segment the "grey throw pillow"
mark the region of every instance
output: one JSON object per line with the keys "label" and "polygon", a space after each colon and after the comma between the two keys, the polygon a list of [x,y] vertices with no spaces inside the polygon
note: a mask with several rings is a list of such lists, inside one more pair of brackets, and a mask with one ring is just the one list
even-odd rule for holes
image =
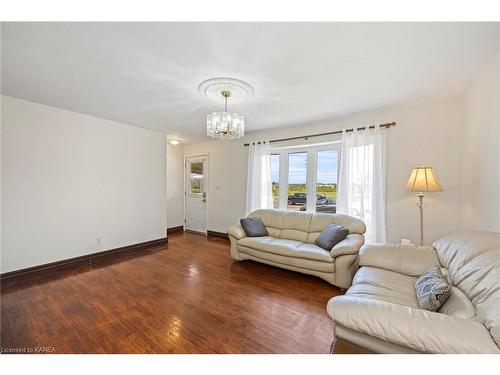
{"label": "grey throw pillow", "polygon": [[415,284],[416,290],[417,301],[420,308],[431,311],[436,311],[446,302],[450,295],[451,287],[448,283],[445,277],[441,272],[439,267],[433,266],[421,275],[417,280]]}
{"label": "grey throw pillow", "polygon": [[240,223],[248,237],[255,237],[268,236],[268,234],[267,230],[262,221],[259,217],[247,217],[249,218],[244,218],[240,220]]}
{"label": "grey throw pillow", "polygon": [[328,224],[323,230],[316,240],[315,239],[315,244],[321,247],[326,250],[330,251],[336,244],[342,241],[346,238],[349,233],[348,229],[342,226],[335,224]]}

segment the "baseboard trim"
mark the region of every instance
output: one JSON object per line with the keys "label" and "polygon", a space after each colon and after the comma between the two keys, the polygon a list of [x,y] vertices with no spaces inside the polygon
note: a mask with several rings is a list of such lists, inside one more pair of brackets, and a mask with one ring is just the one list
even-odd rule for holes
{"label": "baseboard trim", "polygon": [[227,233],[224,233],[215,231],[207,230],[207,236],[210,237],[214,237],[226,240],[229,240],[229,237]]}
{"label": "baseboard trim", "polygon": [[44,264],[0,274],[0,281],[10,281],[23,279],[24,277],[39,276],[46,272],[57,272],[71,268],[99,263],[120,256],[146,250],[157,247],[168,245],[168,237],[158,239],[107,250],[84,255],[59,261]]}
{"label": "baseboard trim", "polygon": [[181,225],[182,226],[170,227],[172,228],[167,228],[167,234],[170,234],[178,232],[182,232],[184,231],[184,227]]}

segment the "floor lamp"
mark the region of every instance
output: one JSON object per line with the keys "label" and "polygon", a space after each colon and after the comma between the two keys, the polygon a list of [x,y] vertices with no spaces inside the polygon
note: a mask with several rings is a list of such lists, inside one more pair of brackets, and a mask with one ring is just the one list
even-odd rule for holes
{"label": "floor lamp", "polygon": [[437,192],[445,190],[441,186],[434,171],[432,167],[415,167],[412,171],[408,180],[406,187],[406,189],[410,191],[417,192],[418,201],[417,206],[419,210],[420,216],[420,245],[423,245],[423,240],[424,236],[423,231],[423,216],[425,203],[424,202],[424,192]]}

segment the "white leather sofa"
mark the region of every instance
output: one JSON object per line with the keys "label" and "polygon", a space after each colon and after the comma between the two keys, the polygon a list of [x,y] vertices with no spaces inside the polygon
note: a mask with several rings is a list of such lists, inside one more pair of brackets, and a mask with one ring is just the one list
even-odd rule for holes
{"label": "white leather sofa", "polygon": [[[395,245],[367,245],[360,250],[360,268],[354,277],[353,284],[343,296],[334,297],[328,302],[327,311],[334,322],[334,336],[376,352],[385,353],[500,353],[500,233],[488,232],[467,232],[447,236],[434,242],[432,247],[422,247]],[[452,283],[451,296],[438,312],[432,312],[418,308],[414,285],[417,277],[433,265],[440,265]]]}
{"label": "white leather sofa", "polygon": [[[364,243],[365,224],[359,219],[347,215],[298,212],[292,212],[270,209],[261,209],[251,213],[247,217],[260,217],[267,229],[269,236],[261,237],[248,237],[239,223],[226,229],[230,239],[230,256],[236,260],[252,260],[316,276],[342,288],[348,288],[351,284],[352,278],[358,267],[358,251]],[[333,247],[330,252],[316,245],[315,241],[326,225],[332,223],[346,227],[349,231],[347,238]]]}

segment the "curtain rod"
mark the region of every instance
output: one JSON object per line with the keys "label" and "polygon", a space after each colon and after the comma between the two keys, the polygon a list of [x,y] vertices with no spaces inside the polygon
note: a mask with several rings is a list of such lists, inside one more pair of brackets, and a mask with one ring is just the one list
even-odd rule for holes
{"label": "curtain rod", "polygon": [[[269,143],[272,143],[293,140],[300,139],[304,139],[306,140],[311,137],[316,137],[329,135],[340,134],[344,131],[340,130],[339,130],[337,131],[329,132],[309,135],[303,136],[292,137],[279,139],[270,140]],[[392,123],[387,123],[381,124],[378,126],[385,128],[389,128],[396,125],[396,122],[390,122]],[[364,126],[366,127],[360,127],[356,129],[359,131],[376,128],[374,127],[376,126],[367,126],[369,127]],[[346,129],[346,132],[351,132],[355,130],[352,128],[350,129]],[[250,145],[249,143],[245,143],[244,146],[246,147]],[[259,144],[262,142],[257,142],[255,143]]]}

